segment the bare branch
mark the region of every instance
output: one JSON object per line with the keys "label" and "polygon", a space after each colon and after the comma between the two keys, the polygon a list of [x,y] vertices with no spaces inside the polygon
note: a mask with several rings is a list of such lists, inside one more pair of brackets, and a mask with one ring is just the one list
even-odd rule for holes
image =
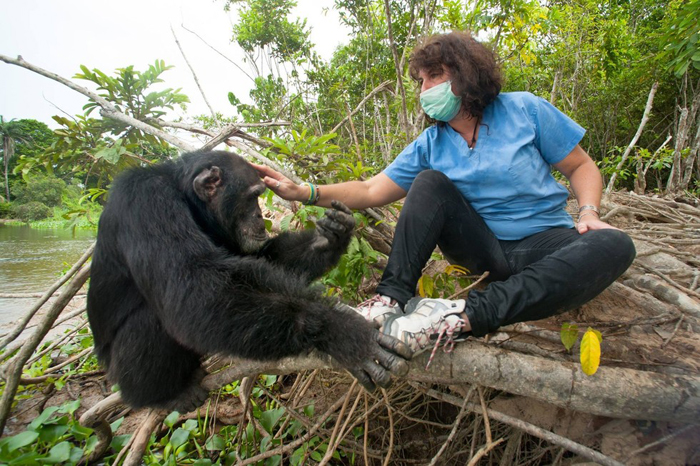
{"label": "bare branch", "polygon": [[391,80],[387,80],[376,87],[368,94],[363,99],[355,108],[355,109],[343,118],[329,133],[335,133],[341,126],[364,106],[366,102],[379,92],[386,89],[390,86],[392,82]]}
{"label": "bare branch", "polygon": [[190,69],[192,73],[195,82],[205,102],[211,113],[213,119],[217,126],[221,128],[221,124],[217,117],[216,113],[213,109],[206,96],[199,82],[198,78],[194,69],[187,58],[174,30],[171,25],[171,31],[174,37],[174,39],[186,63]]}
{"label": "bare branch", "polygon": [[225,55],[209,44],[201,37],[195,32],[190,30],[183,25],[185,24],[181,24],[181,27],[185,30],[196,36],[198,38],[206,45],[225,59],[231,63],[250,79],[250,80],[254,82],[254,78],[250,76],[247,72],[236,63],[232,60],[225,56]]}
{"label": "bare branch", "polygon": [[615,169],[615,171],[612,175],[605,190],[605,194],[609,194],[612,190],[618,173],[626,161],[631,151],[639,139],[649,118],[650,113],[652,109],[654,98],[659,84],[656,80],[652,85],[641,121],[636,133],[623,154],[621,159]]}
{"label": "bare branch", "polygon": [[[527,433],[557,445],[559,445],[579,455],[592,460],[602,465],[609,466],[623,466],[623,464],[601,453],[529,423],[497,411],[490,409],[486,409],[487,414],[493,419],[512,426]],[[411,383],[412,386],[422,391],[428,395],[439,400],[447,402],[456,406],[462,406],[463,400],[455,396],[446,394],[430,389],[426,389],[417,384]],[[465,408],[474,413],[482,413],[482,409],[480,405],[475,403],[467,403]],[[499,443],[504,439],[500,439]]]}

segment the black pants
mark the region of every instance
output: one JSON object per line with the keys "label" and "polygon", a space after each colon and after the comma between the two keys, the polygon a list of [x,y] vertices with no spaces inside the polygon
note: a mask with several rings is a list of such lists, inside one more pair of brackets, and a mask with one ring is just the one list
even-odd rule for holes
{"label": "black pants", "polygon": [[408,193],[397,226],[389,260],[377,292],[395,299],[403,306],[414,295],[416,284],[436,244],[450,262],[464,266],[474,273],[489,271],[492,282],[483,290],[469,292],[466,311],[474,336],[482,336],[504,325],[525,321],[540,319],[578,307],[598,295],[630,266],[636,253],[632,240],[623,232],[610,229],[590,231],[582,235],[574,229],[554,228],[517,241],[498,240],[483,220],[447,177],[439,171],[427,170],[419,174]]}

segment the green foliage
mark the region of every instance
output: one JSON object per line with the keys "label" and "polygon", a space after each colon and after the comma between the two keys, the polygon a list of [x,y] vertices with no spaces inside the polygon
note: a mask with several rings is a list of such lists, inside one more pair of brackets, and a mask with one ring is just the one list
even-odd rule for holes
{"label": "green foliage", "polygon": [[50,207],[60,205],[62,194],[67,185],[63,180],[55,177],[38,175],[25,180],[16,181],[10,188],[16,203],[23,204],[31,202],[39,202]]}
{"label": "green foliage", "polygon": [[8,218],[12,218],[13,214],[12,206],[11,203],[7,202],[0,202],[0,218],[4,219]]}
{"label": "green foliage", "polygon": [[75,414],[80,405],[80,400],[72,400],[59,407],[55,406],[47,408],[29,424],[24,432],[0,440],[0,463],[11,465],[19,465],[26,466],[48,464],[77,464],[84,454],[89,454],[94,448],[97,442],[92,430],[81,426],[77,420]]}
{"label": "green foliage", "polygon": [[[257,49],[268,49],[271,56],[282,61],[290,61],[310,54],[311,45],[308,40],[309,32],[306,28],[306,20],[296,20],[292,23],[288,19],[292,8],[296,7],[296,2],[291,0],[251,0],[242,5],[239,11],[239,19],[233,28],[233,38],[243,50],[251,54]],[[237,2],[228,1],[227,6]]]}
{"label": "green foliage", "polygon": [[[180,89],[167,88],[159,91],[152,90],[152,85],[163,82],[159,75],[173,67],[166,66],[163,60],[158,60],[145,71],[135,71],[133,66],[118,68],[116,77],[109,76],[97,69],[90,70],[85,66],[81,64],[82,73],[76,73],[75,78],[87,80],[98,85],[99,95],[114,105],[116,109],[139,120],[156,119],[165,115],[166,109],[173,110],[176,105],[180,106],[189,101],[187,96],[180,93]],[[105,126],[113,135],[120,135],[129,141],[144,140],[156,145],[161,143],[158,139],[130,126],[112,119],[108,119],[103,121]],[[83,107],[87,116],[100,105],[92,101]]]}
{"label": "green foliage", "polygon": [[364,278],[373,276],[375,272],[373,268],[382,254],[372,248],[370,245],[363,237],[352,237],[346,253],[342,256],[337,266],[327,273],[321,280],[323,284],[329,288],[328,293],[340,296],[346,300],[356,301],[361,300],[360,289]]}
{"label": "green foliage", "polygon": [[674,0],[669,3],[668,12],[665,23],[665,31],[660,37],[661,45],[664,49],[663,57],[668,60],[668,66],[678,78],[683,76],[691,66],[696,70],[700,70],[700,0]]}
{"label": "green foliage", "polygon": [[[117,120],[93,118],[89,117],[99,104],[91,100],[84,108],[86,112],[73,118],[57,116],[52,117],[62,127],[51,133],[47,132],[48,128],[28,125],[27,133],[39,141],[33,151],[20,146],[19,157],[13,171],[26,178],[35,173],[43,172],[67,179],[79,176],[87,188],[102,188],[108,185],[116,174],[128,167],[170,157],[178,153],[163,140]],[[133,66],[117,69],[116,76],[109,76],[97,69],[90,70],[84,65],[75,77],[93,82],[98,86],[98,93],[118,110],[134,118],[158,127],[157,119],[165,115],[166,111],[188,102],[188,98],[177,89],[166,88],[158,90],[153,88],[164,81],[160,77],[168,68],[161,59],[144,71],[135,71]]]}
{"label": "green foliage", "polygon": [[[266,77],[255,77],[254,85],[249,94],[253,101],[253,105],[242,103],[233,92],[228,92],[228,101],[234,106],[245,122],[256,123],[262,121],[270,121],[288,118],[294,121],[294,115],[303,112],[304,102],[296,95],[290,95],[282,78],[270,74]],[[268,136],[275,129],[271,127],[266,129],[262,128],[257,133],[263,136]]]}
{"label": "green foliage", "polygon": [[268,155],[283,164],[293,164],[299,174],[305,179],[312,179],[313,176],[333,172],[337,167],[336,163],[340,147],[328,142],[336,137],[335,133],[328,134],[316,137],[312,134],[308,134],[306,129],[299,133],[295,129],[291,131],[291,140],[280,138],[264,138],[272,144],[272,150],[267,152]]}
{"label": "green foliage", "polygon": [[19,205],[13,208],[14,216],[22,221],[27,222],[45,219],[51,216],[53,212],[51,208],[40,202],[36,201],[31,201],[27,203]]}

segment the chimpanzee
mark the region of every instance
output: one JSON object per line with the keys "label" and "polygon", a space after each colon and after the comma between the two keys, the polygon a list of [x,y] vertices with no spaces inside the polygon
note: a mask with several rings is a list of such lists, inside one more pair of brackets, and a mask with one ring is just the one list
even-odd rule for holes
{"label": "chimpanzee", "polygon": [[259,360],[274,360],[315,349],[329,354],[369,389],[390,384],[390,372],[404,375],[411,352],[405,345],[376,331],[361,317],[308,285],[335,264],[348,245],[354,225],[350,210],[337,201],[313,229],[301,232],[285,232],[269,240],[257,198],[266,190],[254,167],[233,153],[215,151],[187,153],[177,160],[129,170],[115,180],[99,224],[88,295],[88,314],[99,361],[107,368],[110,379],[118,383],[126,403],[135,408],[147,406],[188,411],[202,404],[208,394],[199,386],[204,373],[199,361],[204,354],[219,352]]}

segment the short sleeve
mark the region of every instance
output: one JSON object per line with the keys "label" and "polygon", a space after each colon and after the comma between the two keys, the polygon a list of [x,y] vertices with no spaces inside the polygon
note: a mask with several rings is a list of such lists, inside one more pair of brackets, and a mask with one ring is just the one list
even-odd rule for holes
{"label": "short sleeve", "polygon": [[579,125],[573,120],[544,99],[537,97],[536,113],[534,115],[536,131],[535,144],[545,161],[551,165],[559,162],[565,158],[576,146],[581,140],[585,133],[585,129]]}
{"label": "short sleeve", "polygon": [[409,190],[416,176],[422,171],[430,167],[427,160],[428,154],[428,140],[427,133],[432,128],[429,128],[416,139],[407,146],[383,172],[387,176],[405,191]]}

